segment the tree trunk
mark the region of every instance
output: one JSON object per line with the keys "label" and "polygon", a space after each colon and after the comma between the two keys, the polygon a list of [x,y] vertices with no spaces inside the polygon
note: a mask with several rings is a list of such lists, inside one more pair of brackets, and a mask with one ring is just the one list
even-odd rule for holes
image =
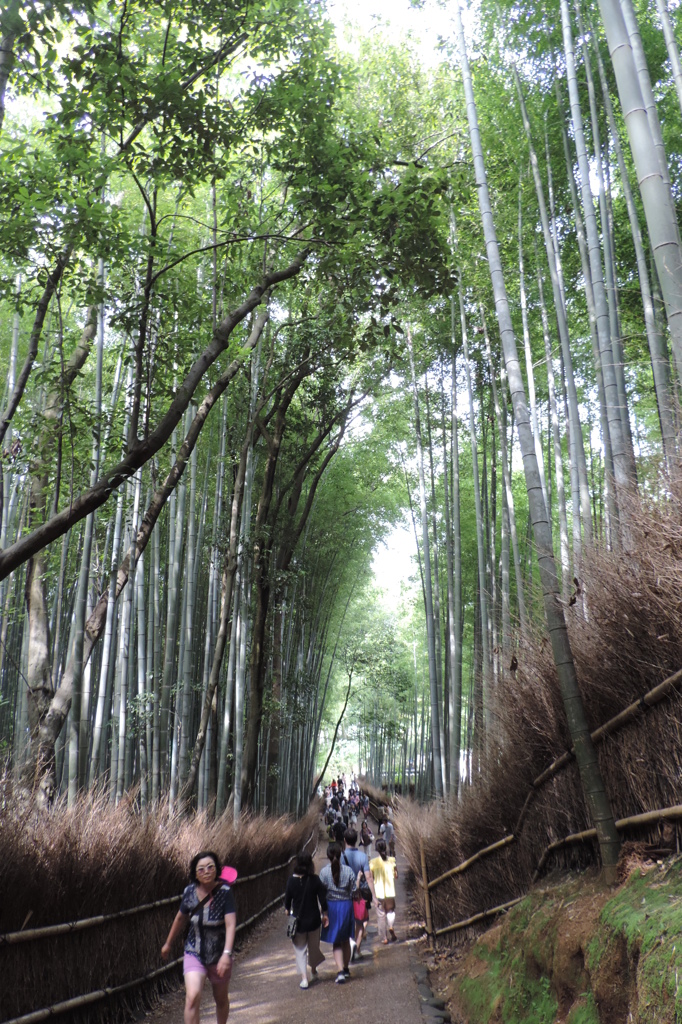
{"label": "tree trunk", "polygon": [[[240,306],[227,315],[215,330],[213,340],[197,358],[177,390],[175,397],[157,425],[145,438],[114,467],[101,476],[94,487],[74,498],[65,509],[52,515],[49,520],[23,536],[0,554],[0,579],[65,532],[72,526],[107,501],[112,492],[152,458],[166,443],[188,407],[199,384],[210,367],[228,346],[235,327],[262,302],[265,294],[278,283],[296,276],[301,270],[309,252],[305,250],[284,269],[267,274],[261,283],[254,288]],[[200,431],[208,411],[243,364],[247,352],[243,347],[201,403],[194,422]],[[0,443],[5,433],[14,410],[20,398],[16,397],[21,381],[21,375],[14,395],[0,423]],[[53,273],[50,278],[52,293],[57,285]],[[25,381],[20,386],[22,394]]]}

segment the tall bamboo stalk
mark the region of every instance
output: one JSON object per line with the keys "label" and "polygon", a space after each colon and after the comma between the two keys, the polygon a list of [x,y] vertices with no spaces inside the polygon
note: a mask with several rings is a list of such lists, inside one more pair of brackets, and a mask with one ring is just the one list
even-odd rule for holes
{"label": "tall bamboo stalk", "polygon": [[[578,2],[574,0],[587,86],[593,147],[593,166],[596,172],[598,188],[598,199],[604,256],[605,279],[612,349],[613,366],[616,383],[626,456],[630,464],[629,475],[636,481],[636,469],[624,372],[624,359],[617,299],[614,247],[610,222],[608,214],[606,188],[600,133],[599,119],[589,50]],[[605,159],[608,164],[608,152]]]}
{"label": "tall bamboo stalk", "polygon": [[[513,70],[522,119],[528,144],[530,160],[551,283],[560,344],[566,373],[568,408],[569,463],[571,470],[571,489],[573,504],[573,543],[575,560],[579,563],[582,551],[581,522],[586,545],[591,545],[592,535],[589,488],[584,447],[570,345],[565,299],[562,287],[561,258],[548,213],[538,160],[533,142],[532,133],[518,71],[514,66]],[[553,194],[550,162],[547,158],[548,188],[553,221]]]}
{"label": "tall bamboo stalk", "polygon": [[462,345],[469,406],[469,424],[475,509],[478,573],[478,595],[481,630],[481,677],[483,712],[483,727],[485,731],[485,744],[489,742],[491,729],[490,656],[488,636],[488,614],[485,549],[483,535],[483,523],[475,415],[466,318],[461,273],[458,282],[458,288]]}
{"label": "tall bamboo stalk", "polygon": [[455,296],[451,296],[451,336],[452,354],[451,373],[452,377],[451,394],[452,407],[450,440],[452,453],[451,464],[452,487],[450,488],[448,478],[448,451],[445,418],[445,393],[442,394],[442,436],[444,479],[444,498],[446,537],[447,606],[447,647],[449,674],[448,709],[449,768],[448,791],[453,798],[458,795],[460,771],[461,725],[461,630],[460,623],[462,611],[461,576],[461,543],[458,440],[457,433],[456,376]]}
{"label": "tall bamboo stalk", "polygon": [[413,400],[415,420],[415,434],[417,446],[417,456],[424,570],[423,587],[426,619],[429,680],[431,707],[431,745],[433,753],[435,795],[438,800],[444,797],[443,786],[442,755],[440,744],[440,717],[436,665],[435,629],[429,535],[420,412],[411,331],[408,327],[407,337],[412,379]]}
{"label": "tall bamboo stalk", "polygon": [[570,573],[570,561],[567,514],[566,510],[564,477],[560,427],[555,382],[554,368],[549,327],[549,319],[545,303],[542,277],[538,261],[536,259],[538,291],[541,311],[548,383],[548,397],[555,470],[560,542],[560,558],[562,569],[562,592],[566,598]]}
{"label": "tall bamboo stalk", "polygon": [[602,267],[601,250],[590,183],[590,172],[581,112],[568,0],[561,0],[561,17],[572,123],[579,167],[583,214],[587,238],[591,280],[595,307],[597,331],[612,454],[616,492],[622,490],[625,494],[637,486],[632,476],[632,463],[628,455],[620,411],[620,403],[612,353],[611,328]]}
{"label": "tall bamboo stalk", "polygon": [[[188,512],[186,563],[186,574],[183,589],[187,596],[185,611],[183,656],[180,663],[182,690],[178,697],[180,706],[179,787],[183,785],[189,769],[190,725],[190,715],[193,687],[193,670],[195,623],[195,564],[197,560],[196,513],[197,469],[197,452],[196,447],[192,454],[190,466],[190,492]],[[187,430],[191,417],[191,407],[189,408],[186,425]]]}
{"label": "tall bamboo stalk", "polygon": [[546,619],[570,732],[574,745],[584,793],[592,820],[597,830],[604,869],[609,878],[614,877],[620,845],[613,814],[605,790],[580,695],[554,561],[551,527],[544,504],[526,400],[490,201],[476,108],[460,10],[458,2],[455,6],[456,27],[463,79],[479,206],[483,225],[488,263],[522,455],[543,591]]}
{"label": "tall bamboo stalk", "polygon": [[483,319],[486,355],[490,371],[493,401],[498,428],[502,457],[502,465],[505,500],[505,508],[508,524],[513,556],[517,594],[517,602],[519,617],[519,623],[523,633],[527,628],[527,616],[523,588],[523,578],[521,567],[510,467],[507,450],[506,431],[501,409],[496,381],[496,374],[493,362],[490,340],[485,319]]}
{"label": "tall bamboo stalk", "polygon": [[[118,690],[118,737],[115,794],[115,803],[119,803],[125,790],[126,764],[125,754],[128,737],[129,663],[131,652],[131,633],[133,617],[133,609],[134,587],[129,587],[126,593],[121,615],[119,658],[120,668]],[[131,550],[134,545],[136,537],[140,504],[141,482],[141,472],[137,473],[133,489],[133,504],[129,536]]]}
{"label": "tall bamboo stalk", "polygon": [[447,793],[448,781],[448,768],[447,764],[449,753],[445,737],[445,723],[447,704],[443,705],[443,668],[441,638],[441,613],[440,590],[439,551],[436,511],[437,507],[430,410],[429,403],[428,381],[425,374],[425,406],[429,457],[431,501],[431,519],[433,542],[433,577],[434,627],[438,703],[439,709],[443,709],[439,716],[439,735],[440,743],[443,793]]}
{"label": "tall bamboo stalk", "polygon": [[648,343],[664,452],[669,463],[676,449],[676,434],[671,402],[670,369],[669,360],[665,338],[656,321],[648,267],[637,210],[623,153],[601,54],[595,38],[594,49],[598,64],[604,107],[607,115],[610,132],[617,158],[622,188],[625,199],[635,252]]}
{"label": "tall bamboo stalk", "polygon": [[656,109],[636,20],[630,0],[600,0],[599,7],[601,12],[636,171],[649,234],[664,300],[678,377],[682,380],[682,254],[674,205],[670,199],[669,174]]}
{"label": "tall bamboo stalk", "polygon": [[543,449],[538,417],[533,362],[530,339],[525,281],[525,273],[523,251],[523,220],[522,179],[520,179],[518,197],[518,235],[519,257],[519,284],[525,359],[532,429],[544,500],[549,509],[545,476]]}
{"label": "tall bamboo stalk", "polygon": [[661,24],[677,93],[679,106],[682,113],[682,66],[679,51],[667,5],[665,0],[655,0],[657,10]]}

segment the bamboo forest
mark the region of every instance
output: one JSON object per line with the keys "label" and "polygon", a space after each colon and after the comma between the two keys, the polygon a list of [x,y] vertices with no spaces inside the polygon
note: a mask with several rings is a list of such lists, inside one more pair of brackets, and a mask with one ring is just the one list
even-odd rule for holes
{"label": "bamboo forest", "polygon": [[[78,1024],[122,1024],[180,984],[178,893],[213,898],[195,872],[232,871],[237,903],[218,966],[251,931],[264,943],[296,872],[334,871],[363,810],[380,858],[395,857],[356,978],[376,972],[401,1024],[428,1018],[467,1024],[673,1024],[682,1018],[682,619],[682,4],[673,0],[22,0],[0,3],[0,892],[0,1020],[21,1024],[59,1017]],[[237,1009],[246,1024],[319,1019],[325,1000],[305,1018],[293,1000],[309,985],[304,946],[301,984],[284,993],[294,958],[254,987],[260,969],[235,975]],[[338,984],[351,977],[320,906]],[[349,1001],[323,1019],[335,1024],[370,1005]],[[338,776],[358,813],[331,807]],[[230,1012],[212,975],[219,1024]],[[186,1023],[198,1021],[187,984]]]}
{"label": "bamboo forest", "polygon": [[[541,725],[543,698],[524,713],[526,690],[559,694],[568,748],[575,747],[581,786],[605,868],[617,860],[620,837],[589,731],[600,723],[580,694],[608,676],[610,700],[646,691],[679,667],[680,630],[668,621],[679,607],[679,468],[682,367],[682,84],[680,7],[665,0],[479,0],[465,11],[456,0],[413,8],[431,44],[378,19],[362,28],[319,0],[178,0],[156,4],[137,0],[6,0],[0,19],[0,446],[0,740],[7,787],[40,808],[73,807],[90,791],[109,804],[174,815],[258,812],[303,816],[320,782],[340,765],[415,800],[457,802],[486,784],[526,715]],[[606,581],[633,570],[625,589],[642,601],[618,634],[606,627],[623,605]],[[398,585],[387,591],[384,567],[398,562]]]}

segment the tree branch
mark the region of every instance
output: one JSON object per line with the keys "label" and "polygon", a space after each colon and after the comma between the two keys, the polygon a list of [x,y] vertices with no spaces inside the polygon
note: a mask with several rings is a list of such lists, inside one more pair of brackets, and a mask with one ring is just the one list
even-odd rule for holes
{"label": "tree branch", "polygon": [[48,275],[47,283],[37,307],[36,314],[30,336],[27,356],[6,409],[0,422],[0,445],[1,445],[10,423],[22,397],[36,357],[39,342],[50,301],[58,286],[71,254],[72,249],[70,245],[63,250],[56,263],[54,268]]}
{"label": "tree branch", "polygon": [[[71,504],[0,553],[0,579],[5,578],[10,572],[48,544],[61,536],[76,523],[105,503],[113,492],[163,447],[188,406],[201,379],[220,354],[225,350],[234,329],[262,300],[264,293],[277,284],[296,276],[300,271],[309,253],[307,249],[302,251],[288,267],[267,275],[261,283],[253,289],[243,303],[227,316],[215,330],[213,340],[195,361],[186,376],[164,416],[146,439],[132,450],[114,467],[106,473],[90,488],[74,499]],[[240,353],[225,372],[234,375],[243,363],[245,353]]]}

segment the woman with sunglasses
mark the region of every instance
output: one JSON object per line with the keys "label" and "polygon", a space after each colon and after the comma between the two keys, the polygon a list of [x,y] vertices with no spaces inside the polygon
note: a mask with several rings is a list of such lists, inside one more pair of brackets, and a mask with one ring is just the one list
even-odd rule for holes
{"label": "woman with sunglasses", "polygon": [[236,925],[236,914],[233,894],[229,884],[220,878],[221,864],[216,854],[211,851],[202,851],[193,858],[190,865],[190,883],[184,890],[180,907],[161,952],[162,958],[168,959],[173,941],[190,921],[190,926],[185,943],[183,966],[186,994],[184,1024],[199,1024],[201,994],[207,976],[211,984],[216,1004],[216,1024],[226,1024],[229,1013],[229,981],[231,976]]}

